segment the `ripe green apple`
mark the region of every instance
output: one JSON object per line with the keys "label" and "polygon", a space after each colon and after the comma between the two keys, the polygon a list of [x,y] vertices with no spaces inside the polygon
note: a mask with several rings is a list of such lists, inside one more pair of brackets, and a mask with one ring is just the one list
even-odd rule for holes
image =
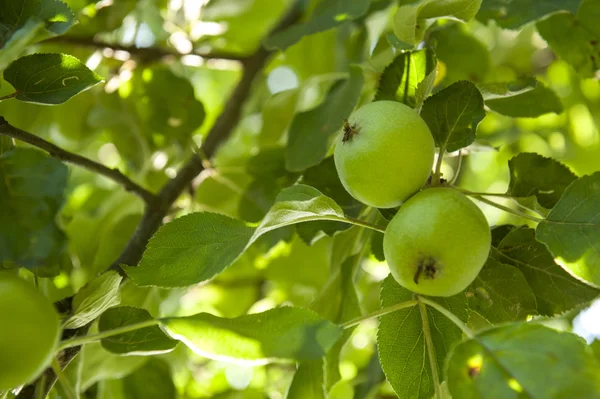
{"label": "ripe green apple", "polygon": [[48,299],[40,293],[30,284],[17,276],[7,272],[0,272],[0,391],[12,389],[32,381],[49,366],[60,336],[60,323],[58,314]]}
{"label": "ripe green apple", "polygon": [[381,208],[391,208],[399,205],[423,186],[429,177],[433,163],[435,146],[431,133],[427,125],[415,110],[401,103],[392,101],[376,101],[368,104],[353,112],[345,123],[343,136],[336,145],[334,152],[335,165],[341,181],[346,190],[356,199],[370,206]]}
{"label": "ripe green apple", "polygon": [[451,188],[436,187],[427,189],[415,195],[402,205],[390,222],[385,232],[383,244],[384,253],[392,275],[400,285],[416,293],[432,296],[452,296],[462,291],[473,282],[488,258],[491,244],[491,233],[485,217],[479,208],[463,194]]}

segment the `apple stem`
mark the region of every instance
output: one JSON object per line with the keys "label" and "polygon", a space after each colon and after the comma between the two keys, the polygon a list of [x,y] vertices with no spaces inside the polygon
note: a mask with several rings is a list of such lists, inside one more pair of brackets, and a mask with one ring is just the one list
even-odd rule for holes
{"label": "apple stem", "polygon": [[381,309],[372,313],[351,320],[339,325],[343,329],[347,329],[355,326],[359,324],[364,321],[386,315],[393,312],[404,309],[412,307],[418,304],[418,300],[411,300],[403,302],[387,307]]}
{"label": "apple stem", "polygon": [[441,169],[443,161],[443,157],[445,152],[445,148],[441,146],[439,152],[438,157],[436,163],[435,169],[432,180],[431,184],[434,186],[441,185]]}
{"label": "apple stem", "polygon": [[427,350],[429,361],[430,366],[432,374],[432,378],[435,391],[435,397],[438,399],[442,399],[442,394],[440,384],[439,374],[437,364],[436,365],[437,360],[435,352],[435,348],[433,344],[429,322],[429,317],[427,312],[427,308],[421,297],[417,296],[420,311]]}
{"label": "apple stem", "polygon": [[67,378],[62,369],[55,357],[52,362],[51,366],[53,370],[56,375],[59,382],[62,387],[67,399],[79,399],[77,394],[69,382],[68,378]]}

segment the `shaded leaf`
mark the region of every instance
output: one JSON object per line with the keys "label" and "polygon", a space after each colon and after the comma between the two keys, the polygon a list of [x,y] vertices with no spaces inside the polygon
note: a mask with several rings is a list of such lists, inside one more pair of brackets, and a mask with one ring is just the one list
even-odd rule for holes
{"label": "shaded leaf", "polygon": [[448,384],[452,397],[467,399],[475,398],[498,399],[527,397],[536,399],[561,398],[583,399],[600,397],[600,381],[597,377],[600,372],[600,366],[590,349],[581,338],[567,332],[560,332],[538,324],[524,323],[508,325],[487,330],[455,347],[450,356],[447,368]]}
{"label": "shaded leaf", "polygon": [[561,198],[551,211],[545,220],[539,223],[536,230],[536,238],[547,246],[555,257],[555,261],[572,275],[596,287],[600,287],[600,206],[600,171],[591,175],[582,177],[576,180],[566,188]]}
{"label": "shaded leaf", "polygon": [[577,177],[569,168],[557,161],[551,158],[547,158],[535,153],[521,153],[509,160],[510,180],[509,187],[506,194],[515,197],[521,197],[525,198],[534,195],[539,203],[545,208],[550,209],[558,202],[565,190]]}
{"label": "shaded leaf", "polygon": [[490,257],[475,280],[467,290],[469,308],[475,311],[492,323],[499,323],[511,321],[525,320],[527,316],[537,314],[536,298],[524,275],[518,268],[498,262]]}
{"label": "shaded leaf", "polygon": [[444,76],[443,85],[448,85],[461,80],[468,80],[474,82],[479,82],[483,81],[490,68],[491,63],[489,50],[486,46],[469,32],[467,25],[459,23],[448,23],[432,31],[431,38],[436,41],[436,55],[438,59],[444,63],[446,67]]}
{"label": "shaded leaf", "polygon": [[357,104],[364,82],[362,69],[358,67],[351,67],[349,78],[335,83],[322,104],[312,110],[296,114],[289,129],[286,157],[286,168],[290,171],[302,171],[312,166],[318,165],[326,156],[333,137],[342,127],[344,119],[348,117]]}
{"label": "shaded leaf", "polygon": [[500,27],[511,29],[516,29],[529,22],[537,20],[544,16],[557,11],[566,10],[575,13],[581,0],[485,0],[482,4],[476,18],[486,23],[490,19],[494,19]]}
{"label": "shaded leaf", "polygon": [[429,48],[421,50],[401,53],[395,57],[393,61],[385,68],[380,78],[377,92],[373,101],[387,100],[402,102],[414,108],[419,107],[428,95],[433,87],[436,74],[436,57],[432,49]]}
{"label": "shaded leaf", "polygon": [[[359,301],[355,286],[354,277],[360,264],[358,256],[360,255],[349,257],[333,272],[323,289],[311,305],[311,309],[315,311],[325,318],[333,321],[337,323],[342,323],[361,316]],[[352,329],[346,329],[340,338],[328,352],[325,359],[325,385],[327,393],[342,378],[339,369],[340,355],[343,347],[352,334]]]}
{"label": "shaded leaf", "polygon": [[[117,354],[138,355],[154,355],[169,352],[174,349],[178,342],[170,338],[157,326],[152,326],[113,336],[108,338],[102,339],[101,343],[104,348],[110,352]],[[99,320],[99,332],[111,330],[146,321],[153,319],[149,312],[143,309],[127,306],[123,306],[110,309],[104,312]]]}
{"label": "shaded leaf", "polygon": [[265,42],[265,46],[269,48],[278,48],[283,50],[297,42],[304,36],[324,31],[335,27],[347,21],[359,18],[365,14],[369,8],[371,0],[357,0],[353,1],[337,0],[325,0],[320,3],[306,22],[297,24],[290,27],[269,37]]}
{"label": "shaded leaf", "polygon": [[[85,391],[98,382],[106,380],[123,378],[146,363],[151,358],[138,356],[123,356],[115,355],[103,349],[100,343],[93,342],[83,346],[81,352],[82,356],[78,356],[74,361],[70,363],[66,370],[72,382],[79,381],[81,390]],[[77,371],[79,365],[81,368],[81,372]],[[83,361],[82,366],[78,363]]]}
{"label": "shaded leaf", "polygon": [[[306,170],[302,178],[301,182],[315,188],[336,202],[343,210],[345,214],[351,217],[356,217],[363,207],[362,203],[354,199],[345,189],[341,183],[334,162],[333,157],[328,157],[319,164]],[[296,228],[299,234],[305,242],[310,243],[321,231],[331,236],[338,231],[347,229],[350,227],[347,223],[327,221],[316,221],[297,225]]]}
{"label": "shaded leaf", "polygon": [[532,90],[526,90],[519,94],[512,93],[512,95],[486,100],[486,105],[493,110],[501,114],[513,117],[526,117],[533,118],[548,113],[553,113],[560,114],[563,110],[563,105],[555,92],[538,81],[536,85]]}
{"label": "shaded leaf", "polygon": [[316,360],[308,361],[299,363],[286,397],[288,399],[303,399],[307,398],[316,399],[326,399],[326,394],[324,390],[324,363],[323,359],[318,359]]}
{"label": "shaded leaf", "polygon": [[421,116],[429,127],[437,146],[447,152],[451,152],[467,146],[475,140],[477,125],[486,116],[483,107],[483,99],[480,92],[474,84],[466,81],[460,81],[440,91],[426,100],[421,111]]}
{"label": "shaded leaf", "polygon": [[447,0],[443,1],[433,0],[420,0],[410,3],[401,5],[396,12],[394,19],[394,32],[401,41],[414,45],[418,44],[422,40],[427,25],[426,19],[452,17],[463,21],[467,21],[473,18],[476,14],[483,0]]}
{"label": "shaded leaf", "polygon": [[28,45],[48,37],[65,33],[75,22],[75,17],[72,11],[64,2],[57,0],[0,0],[0,38],[0,72],[21,54]]}
{"label": "shaded leaf", "polygon": [[67,186],[68,168],[63,164],[39,151],[25,148],[14,148],[0,155],[0,226],[0,262],[10,262],[30,268],[46,265],[62,250],[64,239],[64,235],[56,225],[55,218],[64,201],[64,192]]}
{"label": "shaded leaf", "polygon": [[180,340],[198,354],[211,359],[242,364],[254,365],[265,364],[278,360],[292,360],[303,361],[320,359],[338,339],[342,333],[341,328],[326,320],[322,319],[315,313],[305,309],[289,307],[280,307],[260,313],[247,315],[231,319],[222,318],[206,313],[197,314],[193,316],[161,319],[162,327],[174,338]]}
{"label": "shaded leaf", "polygon": [[123,388],[124,396],[129,399],[177,399],[178,395],[169,366],[164,360],[153,358],[145,364],[123,379]]}
{"label": "shaded leaf", "polygon": [[[580,12],[576,16],[567,12],[563,12],[554,14],[545,19],[537,22],[537,28],[539,33],[559,57],[563,59],[570,64],[582,75],[586,77],[593,77],[598,69],[600,69],[600,36],[595,32],[597,21],[591,26],[585,25],[590,22],[584,16],[584,23],[580,19]],[[600,6],[597,2],[587,1],[590,6],[584,8],[589,15],[593,12],[591,9],[600,10]]]}
{"label": "shaded leaf", "polygon": [[170,140],[175,139],[182,143],[186,143],[192,133],[202,125],[205,117],[205,111],[202,103],[195,98],[194,88],[188,79],[176,75],[168,68],[163,66],[143,69],[135,74],[131,84],[134,91],[132,95],[136,98],[135,105],[141,120],[145,122],[147,133],[161,135]]}
{"label": "shaded leaf", "polygon": [[500,262],[509,264],[518,268],[523,274],[536,297],[537,305],[537,311],[542,315],[550,316],[562,313],[575,307],[593,300],[599,294],[598,290],[588,286],[573,277],[554,262],[553,258],[547,247],[536,240],[535,232],[532,228],[522,227],[513,230],[505,236],[497,246],[497,251],[492,250],[492,256]]}
{"label": "shaded leaf", "polygon": [[22,101],[50,105],[63,103],[79,93],[92,87],[102,80],[97,74],[86,67],[83,63],[73,56],[62,54],[35,54],[19,58],[9,66],[4,73],[4,79],[13,86],[17,93],[16,98]]}
{"label": "shaded leaf", "polygon": [[[434,390],[423,331],[422,321],[419,306],[417,305],[410,308],[397,311],[381,317],[378,331],[377,340],[380,362],[387,379],[398,396],[402,398],[429,398],[434,394]],[[446,355],[450,350],[453,344],[462,338],[462,331],[437,311],[428,307],[427,310],[436,356],[437,369],[442,370]],[[388,276],[383,282],[381,293],[382,308],[413,299],[413,293],[400,286],[392,277]],[[461,319],[465,320],[467,316],[466,307],[466,298],[463,293],[453,297],[432,299],[448,309]]]}
{"label": "shaded leaf", "polygon": [[109,271],[96,278],[79,290],[73,299],[72,307],[73,311],[73,315],[64,323],[64,328],[73,329],[82,327],[93,321],[97,318],[106,310],[111,307],[116,306],[120,303],[120,299],[118,291],[122,277],[116,271]]}

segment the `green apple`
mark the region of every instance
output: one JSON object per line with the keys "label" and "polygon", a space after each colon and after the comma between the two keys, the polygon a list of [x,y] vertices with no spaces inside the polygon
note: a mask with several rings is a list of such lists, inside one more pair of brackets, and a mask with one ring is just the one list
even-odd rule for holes
{"label": "green apple", "polygon": [[59,317],[51,302],[30,284],[16,275],[6,272],[0,272],[0,391],[12,389],[32,381],[49,366],[60,335],[60,324]]}
{"label": "green apple", "polygon": [[438,187],[426,189],[415,195],[403,204],[386,229],[383,243],[384,253],[392,275],[400,285],[416,293],[432,296],[452,296],[462,291],[473,282],[488,258],[491,244],[491,235],[488,223],[480,209],[463,194],[451,188]]}
{"label": "green apple", "polygon": [[399,205],[423,186],[430,175],[434,157],[435,144],[428,126],[415,110],[401,103],[392,101],[377,101],[366,105],[352,113],[345,123],[342,136],[334,149],[334,158],[337,171],[343,186],[356,199],[370,206],[381,208],[391,208]]}

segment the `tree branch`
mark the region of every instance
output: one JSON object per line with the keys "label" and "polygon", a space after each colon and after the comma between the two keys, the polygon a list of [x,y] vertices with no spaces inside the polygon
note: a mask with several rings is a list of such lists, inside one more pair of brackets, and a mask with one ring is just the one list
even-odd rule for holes
{"label": "tree branch", "polygon": [[138,47],[134,45],[125,45],[117,43],[110,43],[91,36],[78,37],[74,36],[59,36],[43,41],[46,43],[56,43],[65,44],[102,49],[106,48],[118,51],[124,51],[129,53],[133,56],[138,57],[146,61],[155,61],[169,56],[178,58],[187,55],[194,55],[199,56],[205,59],[220,59],[244,62],[247,57],[225,52],[213,50],[209,52],[193,51],[190,53],[181,53],[174,49],[162,47]]}
{"label": "tree branch", "polygon": [[[153,209],[147,208],[134,234],[121,254],[111,266],[112,270],[121,271],[120,265],[127,265],[134,266],[138,264],[149,240],[162,224],[164,218],[175,201],[198,174],[204,170],[203,162],[198,155],[194,154],[178,172],[176,177],[167,182],[158,195],[159,199],[159,206]],[[224,109],[215,122],[202,144],[201,151],[206,158],[212,158],[220,144],[226,140],[240,119],[243,104],[250,93],[252,83],[265,64],[271,52],[261,46],[253,55],[246,58],[244,62],[244,71],[241,79],[231,95]],[[272,34],[287,28],[299,19],[301,12],[300,2],[296,2],[293,8],[269,34]]]}
{"label": "tree branch", "polygon": [[81,167],[106,177],[121,185],[127,190],[143,199],[152,209],[157,203],[159,197],[132,181],[118,170],[109,168],[99,163],[74,153],[69,152],[35,135],[17,128],[8,123],[4,118],[0,116],[0,135],[4,135],[25,142],[45,151],[51,156],[63,162],[70,163]]}

